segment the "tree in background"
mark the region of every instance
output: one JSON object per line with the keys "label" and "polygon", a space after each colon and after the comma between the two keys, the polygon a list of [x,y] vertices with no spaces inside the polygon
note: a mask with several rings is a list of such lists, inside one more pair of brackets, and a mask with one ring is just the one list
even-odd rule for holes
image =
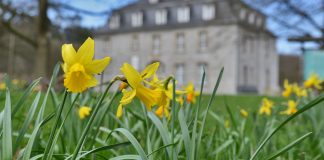
{"label": "tree in background", "polygon": [[[50,62],[51,58],[51,45],[54,39],[61,41],[66,39],[80,41],[80,37],[77,38],[73,34],[78,34],[82,35],[81,37],[85,37],[90,36],[91,30],[83,27],[79,24],[83,15],[106,17],[110,15],[112,9],[121,5],[126,5],[133,0],[126,0],[121,3],[115,0],[102,0],[103,5],[107,5],[108,10],[99,12],[95,11],[91,11],[75,7],[71,4],[63,0],[27,0],[23,1],[7,0],[0,0],[0,27],[4,29],[29,45],[35,50],[35,53],[26,53],[29,57],[33,57],[34,61],[33,68],[33,77],[45,76],[43,75],[49,76],[49,71],[51,71],[52,66]],[[50,19],[48,15],[50,11],[55,13],[57,19]],[[64,30],[69,32],[68,37],[64,35]],[[79,23],[75,23],[75,20],[79,18]],[[72,12],[75,14],[66,14],[66,12]]]}
{"label": "tree in background", "polygon": [[277,36],[285,38],[291,41],[295,41],[304,43],[305,42],[316,44],[317,48],[324,48],[324,0],[245,0],[243,1],[252,6],[256,9],[268,16],[271,23],[270,28]]}

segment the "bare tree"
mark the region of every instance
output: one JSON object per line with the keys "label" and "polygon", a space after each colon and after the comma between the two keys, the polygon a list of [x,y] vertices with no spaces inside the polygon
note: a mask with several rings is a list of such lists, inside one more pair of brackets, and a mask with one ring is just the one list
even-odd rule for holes
{"label": "bare tree", "polygon": [[[105,17],[109,15],[112,8],[110,7],[107,11],[95,12],[75,7],[69,4],[65,3],[61,0],[36,0],[22,1],[0,0],[0,24],[8,31],[13,34],[20,39],[24,41],[34,48],[36,52],[32,55],[37,60],[35,60],[33,72],[34,76],[48,76],[48,68],[50,53],[51,28],[53,25],[52,20],[49,19],[48,14],[50,9],[57,12],[57,14],[65,20],[72,18],[64,14],[66,11],[73,12],[77,15],[80,14],[84,14],[94,16],[100,16]],[[24,28],[17,27],[17,23],[20,23],[24,21],[29,22],[30,32],[26,32]],[[127,4],[126,2],[130,2],[133,0],[125,0],[123,4]],[[109,1],[102,3],[109,5]],[[32,25],[37,24],[34,26]]]}
{"label": "bare tree", "polygon": [[272,29],[277,36],[283,37],[293,41],[304,42],[312,42],[318,44],[319,47],[324,48],[324,0],[243,0],[247,3],[252,6],[256,9],[262,12],[270,18],[271,24],[269,27]]}

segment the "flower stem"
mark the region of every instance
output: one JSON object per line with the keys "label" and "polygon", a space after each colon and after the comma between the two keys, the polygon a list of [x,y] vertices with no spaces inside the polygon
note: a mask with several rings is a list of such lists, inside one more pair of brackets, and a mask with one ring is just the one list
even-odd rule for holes
{"label": "flower stem", "polygon": [[[105,114],[103,114],[100,118],[98,122],[99,122],[97,127],[94,133],[94,138],[93,136],[92,142],[90,146],[91,147],[94,145],[96,137],[99,135],[99,130],[100,126],[102,123],[105,117]],[[117,96],[117,94],[118,96],[120,92],[118,91],[114,93],[108,105],[103,113],[107,113],[110,107],[113,103],[113,102]]]}
{"label": "flower stem", "polygon": [[44,155],[42,159],[45,160],[49,159],[48,158],[48,156],[47,158],[50,149],[52,145],[54,136],[55,136],[56,131],[59,124],[59,119],[60,121],[61,116],[64,106],[68,93],[66,89],[65,91],[63,100],[56,113],[56,118],[55,123],[51,131],[49,140],[47,145],[45,149]]}
{"label": "flower stem", "polygon": [[116,80],[112,80],[108,85],[105,91],[101,96],[99,100],[99,101],[94,108],[94,110],[87,124],[85,129],[84,129],[80,139],[78,142],[77,146],[74,151],[73,153],[72,160],[74,160],[76,159],[79,152],[83,145],[87,135],[89,131],[92,126],[92,124],[94,121],[102,103],[108,92],[112,85],[115,81]]}

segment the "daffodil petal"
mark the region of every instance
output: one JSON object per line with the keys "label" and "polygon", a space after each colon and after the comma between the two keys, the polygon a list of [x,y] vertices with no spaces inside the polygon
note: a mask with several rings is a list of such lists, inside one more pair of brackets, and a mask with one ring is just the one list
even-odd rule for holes
{"label": "daffodil petal", "polygon": [[120,104],[117,109],[116,115],[118,119],[119,118],[122,116],[123,112],[123,106],[124,105]]}
{"label": "daffodil petal", "polygon": [[121,104],[125,105],[130,103],[136,95],[136,90],[126,91],[128,90],[123,90],[122,93],[123,91],[123,96],[121,100],[120,101]]}
{"label": "daffodil petal", "polygon": [[146,79],[152,77],[156,72],[158,68],[160,63],[159,62],[155,62],[155,63],[149,65],[142,71],[141,75],[143,79]]}
{"label": "daffodil petal", "polygon": [[75,49],[74,49],[72,44],[66,44],[62,45],[62,56],[63,60],[65,63],[72,64],[76,62],[77,61],[77,57]]}
{"label": "daffodil petal", "polygon": [[139,73],[139,72],[134,69],[130,64],[126,63],[124,63],[120,70],[122,71],[125,76],[127,80],[127,81],[130,85],[132,88],[136,88],[141,85],[142,78]]}
{"label": "daffodil petal", "polygon": [[143,102],[147,109],[148,110],[150,111],[152,107],[153,106],[157,104],[159,99],[161,96],[161,92],[157,90],[153,90],[145,87],[142,85],[138,87],[136,91],[136,96]]}
{"label": "daffodil petal", "polygon": [[94,54],[94,40],[89,37],[81,46],[78,50],[77,54],[78,54],[80,62],[84,64],[88,64],[93,60]]}
{"label": "daffodil petal", "polygon": [[87,73],[88,72],[92,74],[98,74],[102,72],[103,72],[103,71],[109,64],[111,59],[110,57],[106,57],[104,58],[99,60],[95,60],[91,62],[91,63],[86,66]]}

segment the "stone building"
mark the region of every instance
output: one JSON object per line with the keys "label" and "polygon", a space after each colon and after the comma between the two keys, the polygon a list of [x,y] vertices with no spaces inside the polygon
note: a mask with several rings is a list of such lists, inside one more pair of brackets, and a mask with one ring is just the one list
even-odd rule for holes
{"label": "stone building", "polygon": [[96,53],[101,57],[108,55],[112,57],[112,62],[105,74],[103,78],[107,80],[112,78],[112,76],[120,73],[119,69],[123,62],[128,62],[136,68],[140,70],[150,63],[158,61],[161,63],[160,74],[165,75],[173,74],[177,79],[179,86],[184,85],[191,81],[197,85],[200,84],[203,68],[205,68],[206,74],[205,92],[211,92],[218,76],[220,69],[224,66],[225,70],[219,90],[222,94],[233,94],[245,92],[264,94],[277,92],[278,88],[278,57],[275,46],[276,37],[266,29],[266,16],[238,0],[140,0],[132,4],[114,11],[108,22],[106,27],[95,36],[96,44]]}

